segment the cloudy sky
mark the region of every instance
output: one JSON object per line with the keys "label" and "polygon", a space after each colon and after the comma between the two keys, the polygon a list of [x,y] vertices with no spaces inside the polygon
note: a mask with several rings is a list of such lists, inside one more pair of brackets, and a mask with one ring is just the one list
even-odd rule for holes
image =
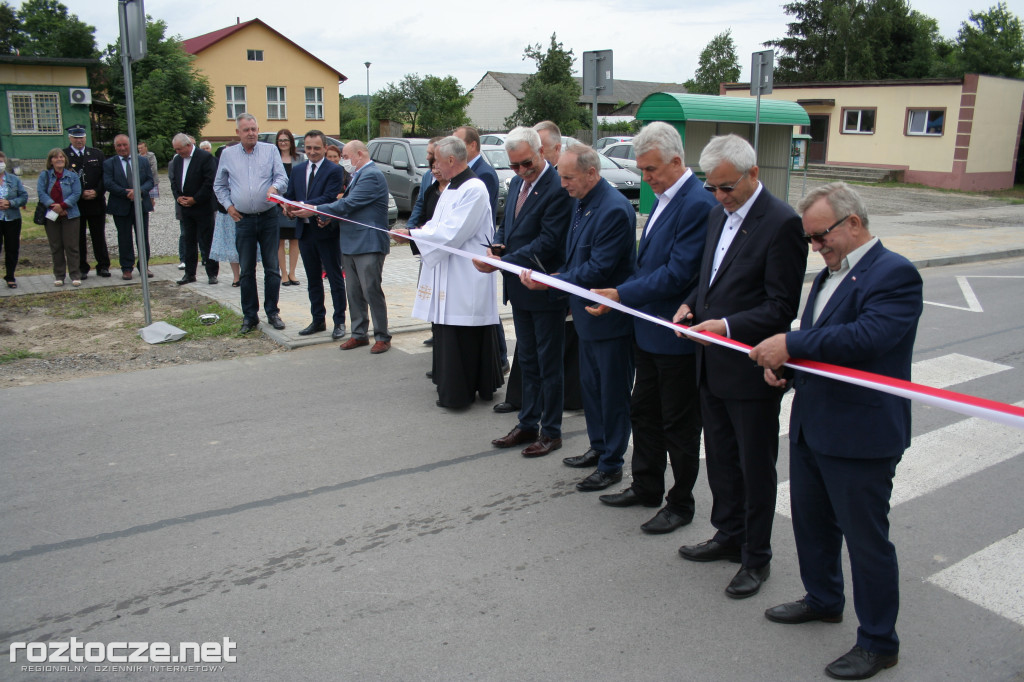
{"label": "cloudy sky", "polygon": [[[742,80],[749,80],[750,53],[763,49],[763,41],[784,36],[788,18],[779,2],[756,0],[721,0],[709,3],[674,0],[556,0],[493,6],[481,13],[485,3],[456,0],[443,4],[420,0],[385,0],[381,2],[339,2],[335,0],[301,0],[294,4],[261,0],[228,3],[206,0],[146,1],[145,12],[168,23],[168,33],[186,39],[258,17],[351,79],[340,88],[345,96],[366,93],[366,61],[370,61],[369,86],[372,92],[411,73],[455,76],[467,90],[489,70],[526,73],[534,72],[534,62],[521,59],[526,45],[540,43],[546,48],[552,33],[579,58],[584,51],[613,49],[615,78],[681,83],[693,76],[700,51],[714,35],[731,28],[743,69]],[[72,13],[95,28],[99,49],[118,39],[117,0],[62,0]],[[913,0],[911,6],[937,19],[942,35],[952,38],[971,10],[984,11],[997,0],[931,1]],[[1024,0],[1008,0],[1009,10],[1024,18]],[[18,7],[22,0],[7,0]]]}

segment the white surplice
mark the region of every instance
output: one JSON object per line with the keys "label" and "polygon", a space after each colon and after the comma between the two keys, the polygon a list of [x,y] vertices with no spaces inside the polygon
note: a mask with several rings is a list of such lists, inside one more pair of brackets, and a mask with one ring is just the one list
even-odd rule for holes
{"label": "white surplice", "polygon": [[441,194],[432,219],[421,227],[410,231],[421,252],[422,268],[412,314],[416,318],[439,324],[458,326],[481,326],[498,324],[496,273],[484,274],[475,269],[471,260],[436,248],[432,244],[443,244],[482,256],[486,255],[486,244],[491,242],[494,230],[488,192],[482,181],[465,171],[457,176]]}

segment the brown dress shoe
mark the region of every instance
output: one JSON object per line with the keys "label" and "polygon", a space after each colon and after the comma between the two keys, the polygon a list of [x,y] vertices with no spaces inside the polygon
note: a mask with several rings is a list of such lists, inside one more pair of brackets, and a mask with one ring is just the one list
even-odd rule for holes
{"label": "brown dress shoe", "polygon": [[380,354],[388,351],[391,347],[391,341],[376,341],[370,351],[372,355],[373,354]]}
{"label": "brown dress shoe", "polygon": [[351,338],[341,344],[340,345],[340,350],[350,350],[359,347],[369,345],[368,339],[364,338]]}
{"label": "brown dress shoe", "polygon": [[492,440],[492,445],[499,448],[507,448],[522,444],[531,443],[537,439],[538,431],[530,431],[521,429],[517,426],[510,431],[506,436]]}
{"label": "brown dress shoe", "polygon": [[529,458],[547,455],[556,450],[561,448],[562,444],[561,438],[551,438],[545,435],[541,435],[539,439],[527,447],[522,451],[522,455]]}

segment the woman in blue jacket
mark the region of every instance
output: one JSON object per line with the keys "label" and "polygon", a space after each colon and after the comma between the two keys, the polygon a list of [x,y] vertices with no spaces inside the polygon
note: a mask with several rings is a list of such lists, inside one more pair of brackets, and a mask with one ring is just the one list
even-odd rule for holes
{"label": "woman in blue jacket", "polygon": [[26,206],[28,198],[27,191],[17,176],[6,171],[6,155],[0,151],[0,251],[5,251],[5,274],[4,279],[9,289],[17,288],[14,272],[18,261],[22,223],[20,208]]}
{"label": "woman in blue jacket", "polygon": [[62,149],[54,148],[47,154],[46,171],[39,176],[37,190],[39,199],[49,205],[50,212],[45,222],[45,228],[52,256],[55,286],[63,286],[67,270],[70,269],[73,286],[81,286],[79,251],[79,210],[77,204],[82,192],[80,178],[76,173],[71,171],[65,172],[67,159]]}

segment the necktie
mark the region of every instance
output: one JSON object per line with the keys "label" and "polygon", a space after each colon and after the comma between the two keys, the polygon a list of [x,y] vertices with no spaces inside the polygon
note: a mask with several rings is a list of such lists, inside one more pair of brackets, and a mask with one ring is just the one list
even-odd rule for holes
{"label": "necktie", "polygon": [[525,202],[529,192],[529,186],[524,180],[516,205],[515,210],[514,217],[517,218]]}
{"label": "necktie", "polygon": [[310,189],[313,183],[315,177],[316,171],[316,164],[312,164],[310,167],[310,171],[308,179],[306,185],[306,198],[308,198],[310,194]]}
{"label": "necktie", "polygon": [[133,188],[133,183],[132,172],[129,158],[125,156],[124,163],[124,169],[128,188]]}
{"label": "necktie", "polygon": [[575,214],[572,226],[573,231],[577,228],[580,222],[583,215],[583,208],[582,203],[578,203]]}

